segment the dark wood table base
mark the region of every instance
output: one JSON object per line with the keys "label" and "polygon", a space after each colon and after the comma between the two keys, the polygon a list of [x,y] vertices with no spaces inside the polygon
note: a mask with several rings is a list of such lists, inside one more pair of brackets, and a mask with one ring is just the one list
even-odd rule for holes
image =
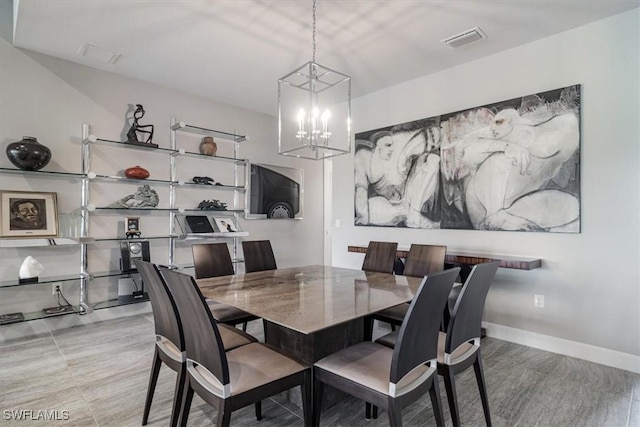
{"label": "dark wood table base", "polygon": [[[308,364],[313,365],[316,361],[347,347],[364,341],[364,319],[360,318],[310,334],[303,334],[271,322],[264,320],[265,342],[281,350],[287,354],[297,358]],[[322,405],[325,409],[334,405],[345,398],[346,394],[330,387],[326,387]],[[299,388],[288,391],[288,400],[302,408],[302,400]]]}
{"label": "dark wood table base", "polygon": [[364,341],[364,318],[360,318],[309,334],[304,334],[265,320],[264,322],[265,336],[265,342],[278,348],[286,353],[299,359],[311,365],[322,358],[327,356],[347,347],[358,343]]}

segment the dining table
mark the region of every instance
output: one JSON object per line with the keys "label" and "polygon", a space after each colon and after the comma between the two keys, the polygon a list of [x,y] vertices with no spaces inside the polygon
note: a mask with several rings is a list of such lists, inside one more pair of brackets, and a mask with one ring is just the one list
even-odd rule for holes
{"label": "dining table", "polygon": [[204,297],[238,308],[263,319],[265,330],[265,342],[307,363],[311,364],[328,355],[364,340],[364,317],[376,312],[411,300],[423,278],[364,271],[324,265],[304,266],[200,279],[196,281]]}

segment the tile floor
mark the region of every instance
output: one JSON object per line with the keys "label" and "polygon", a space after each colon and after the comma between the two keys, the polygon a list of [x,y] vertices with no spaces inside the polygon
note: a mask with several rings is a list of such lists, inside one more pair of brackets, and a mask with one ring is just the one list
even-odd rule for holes
{"label": "tile floor", "polygon": [[[147,314],[75,327],[32,338],[16,340],[0,344],[0,425],[140,426],[154,343],[153,319]],[[483,358],[493,421],[496,426],[640,426],[640,375],[495,339],[483,339]],[[303,426],[301,410],[281,395],[263,402],[263,421],[255,421],[252,406],[232,413],[231,424],[237,426]],[[365,421],[364,404],[351,397],[322,412],[322,426],[388,426],[385,411],[377,420]],[[469,370],[457,377],[462,423],[468,426],[485,426],[473,371]],[[161,371],[149,421],[150,426],[168,426],[175,379],[175,374],[165,367]],[[429,397],[422,400],[403,410],[403,419],[406,426],[435,426]],[[213,425],[216,411],[195,396],[189,420],[191,426]],[[32,410],[32,418],[37,418],[39,410],[56,411],[59,419],[68,413],[68,420],[48,421],[18,421],[9,419],[12,410]],[[249,331],[259,338],[262,334],[262,322],[256,321],[249,324]],[[440,382],[447,426],[452,426],[443,386]],[[385,332],[378,328],[375,336]]]}

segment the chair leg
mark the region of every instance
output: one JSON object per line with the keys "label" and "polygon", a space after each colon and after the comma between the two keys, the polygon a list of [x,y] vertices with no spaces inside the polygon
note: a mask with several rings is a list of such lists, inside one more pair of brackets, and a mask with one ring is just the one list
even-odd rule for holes
{"label": "chair leg", "polygon": [[255,414],[257,422],[262,420],[262,408],[261,401],[257,401],[259,402],[255,402],[254,407],[255,405]]}
{"label": "chair leg", "polygon": [[155,348],[154,355],[153,359],[148,388],[144,409],[143,414],[142,425],[146,425],[148,421],[148,418],[153,397],[160,369],[162,364],[162,360],[160,359],[157,346]]}
{"label": "chair leg", "polygon": [[367,402],[365,402],[365,419],[368,420],[372,419],[377,419],[378,417],[378,408],[377,406]]}
{"label": "chair leg", "polygon": [[372,340],[373,328],[373,324],[374,320],[371,316],[366,316],[364,319],[364,341],[370,341]]}
{"label": "chair leg", "polygon": [[182,404],[180,424],[181,427],[186,427],[187,423],[194,392],[193,388],[190,385],[188,377],[185,383],[185,390],[183,394],[183,399]]}
{"label": "chair leg", "polygon": [[391,427],[402,427],[402,420],[401,407],[396,403],[395,399],[389,399],[389,402],[387,410],[388,412],[389,423]]}
{"label": "chair leg", "polygon": [[216,427],[228,427],[230,424],[231,413],[232,411],[231,407],[231,403],[229,399],[224,399],[226,400],[222,401],[218,408],[217,420]]}
{"label": "chair leg", "polygon": [[313,392],[312,418],[312,424],[314,427],[318,427],[320,423],[321,411],[322,401],[322,397],[324,386],[324,384],[316,379],[314,379]]}
{"label": "chair leg", "polygon": [[301,384],[301,389],[303,410],[304,424],[305,426],[309,426],[313,424],[313,391],[312,372],[310,368],[305,372],[304,377],[303,384]]}
{"label": "chair leg", "polygon": [[187,374],[186,371],[186,365],[187,364],[183,363],[181,368],[177,375],[175,387],[173,404],[170,421],[171,419],[170,427],[176,427],[178,424],[182,403],[182,397],[184,390],[185,383]]}
{"label": "chair leg", "polygon": [[247,329],[247,323],[249,322],[244,322],[242,328],[242,329],[245,333]]}
{"label": "chair leg", "polygon": [[461,425],[460,421],[458,404],[457,399],[454,374],[448,368],[444,374],[444,379],[447,396],[451,414],[452,420],[454,427],[458,427]]}
{"label": "chair leg", "polygon": [[444,425],[443,411],[442,404],[439,391],[438,380],[438,376],[436,373],[433,378],[433,381],[429,391],[433,409],[434,411],[434,416],[436,423],[437,427],[443,427]]}
{"label": "chair leg", "polygon": [[492,425],[489,406],[487,390],[486,389],[486,383],[484,377],[482,364],[479,350],[476,356],[476,360],[473,365],[482,403],[483,409],[484,414],[487,426],[491,427]]}

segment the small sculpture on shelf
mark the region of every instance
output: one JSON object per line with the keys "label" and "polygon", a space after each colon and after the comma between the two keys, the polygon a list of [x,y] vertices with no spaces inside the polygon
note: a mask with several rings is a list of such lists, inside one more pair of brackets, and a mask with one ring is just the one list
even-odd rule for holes
{"label": "small sculpture on shelf", "polygon": [[[136,109],[133,115],[134,119],[132,125],[127,133],[127,143],[131,144],[142,145],[157,148],[157,144],[152,143],[154,131],[154,125],[141,125],[137,122],[144,117],[145,111],[142,104],[136,104]],[[139,134],[144,137],[147,139],[139,140]]]}
{"label": "small sculpture on shelf", "polygon": [[217,145],[213,137],[209,136],[205,136],[200,144],[199,149],[201,154],[209,156],[215,156],[217,152]]}
{"label": "small sculpture on shelf", "polygon": [[127,178],[132,179],[145,179],[149,177],[150,175],[149,171],[139,166],[136,166],[126,169],[124,173]]}
{"label": "small sculpture on shelf", "polygon": [[27,258],[23,262],[19,270],[19,283],[35,283],[39,281],[38,276],[45,270],[41,263],[31,256],[27,256]]}
{"label": "small sculpture on shelf", "polygon": [[191,181],[195,184],[204,185],[210,185],[221,186],[223,185],[219,182],[215,182],[214,179],[205,176],[205,177],[194,176]]}
{"label": "small sculpture on shelf", "polygon": [[156,191],[150,188],[150,186],[145,184],[137,189],[136,193],[126,196],[119,200],[107,206],[110,208],[154,208],[158,206],[159,201],[159,197]]}
{"label": "small sculpture on shelf", "polygon": [[194,184],[207,185],[212,185],[214,184],[214,180],[212,178],[204,176],[205,177],[195,176],[191,179]]}
{"label": "small sculpture on shelf", "polygon": [[29,136],[23,136],[22,140],[8,144],[6,148],[6,154],[11,163],[20,169],[33,171],[41,169],[47,165],[51,158],[51,150],[37,141],[37,138]]}
{"label": "small sculpture on shelf", "polygon": [[200,210],[227,210],[227,204],[216,199],[212,200],[203,200],[203,201],[199,203],[198,208]]}

